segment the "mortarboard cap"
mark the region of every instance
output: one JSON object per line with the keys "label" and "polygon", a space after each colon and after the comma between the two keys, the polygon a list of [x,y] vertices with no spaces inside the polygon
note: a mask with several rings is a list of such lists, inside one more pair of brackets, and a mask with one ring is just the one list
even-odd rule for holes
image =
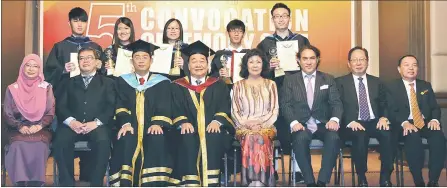
{"label": "mortarboard cap", "polygon": [[137,52],[145,52],[152,56],[155,50],[159,48],[160,47],[147,42],[140,39],[128,45],[127,46],[126,48],[134,53],[131,54],[133,54]]}
{"label": "mortarboard cap", "polygon": [[208,58],[210,56],[214,54],[215,52],[205,44],[199,40],[191,44],[187,47],[182,49],[181,51],[187,55],[190,56],[196,54],[201,54]]}

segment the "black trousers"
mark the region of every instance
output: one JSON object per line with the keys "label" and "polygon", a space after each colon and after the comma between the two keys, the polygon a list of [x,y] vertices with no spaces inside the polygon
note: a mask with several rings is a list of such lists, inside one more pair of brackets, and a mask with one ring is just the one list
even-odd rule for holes
{"label": "black trousers", "polygon": [[296,159],[301,170],[305,183],[308,184],[315,183],[315,178],[314,178],[311,160],[310,149],[309,145],[310,145],[312,139],[316,139],[320,140],[324,142],[322,159],[321,164],[321,168],[319,173],[318,180],[322,182],[327,183],[330,181],[333,169],[336,163],[337,156],[339,152],[340,148],[340,139],[337,131],[331,131],[325,128],[325,124],[318,124],[318,130],[312,134],[310,130],[306,128],[305,131],[292,132],[292,142],[293,152],[295,153]]}
{"label": "black trousers", "polygon": [[90,132],[91,133],[85,135],[77,134],[67,126],[61,126],[57,128],[54,138],[53,143],[54,156],[58,166],[60,186],[74,186],[74,143],[77,141],[84,140],[88,141],[91,149],[91,159],[90,157],[91,165],[90,180],[91,186],[103,186],[103,180],[107,166],[108,161],[110,154],[111,147],[110,132],[109,127],[103,125]]}
{"label": "black trousers", "polygon": [[[444,166],[446,145],[445,144],[445,138],[442,130],[430,130],[428,127],[428,121],[426,121],[424,127],[416,132],[411,133],[403,137],[404,143],[404,150],[410,170],[412,174],[415,184],[425,183],[422,174],[422,170],[424,163],[425,154],[421,139],[426,138],[428,143],[429,155],[429,181],[433,181],[437,182],[439,180],[440,174]],[[403,128],[399,124],[400,130],[400,135],[403,136]],[[410,123],[414,123],[411,120]]]}
{"label": "black trousers", "polygon": [[343,128],[341,132],[341,137],[344,141],[348,140],[352,141],[352,146],[351,151],[355,166],[356,172],[359,177],[359,179],[366,180],[365,174],[367,171],[368,147],[370,137],[371,138],[375,138],[380,142],[379,149],[381,162],[380,179],[380,183],[390,180],[390,176],[393,169],[393,150],[396,147],[392,147],[391,135],[391,130],[378,130],[376,127],[378,120],[364,121],[356,121],[360,124],[365,128],[365,131],[354,131],[350,128]]}

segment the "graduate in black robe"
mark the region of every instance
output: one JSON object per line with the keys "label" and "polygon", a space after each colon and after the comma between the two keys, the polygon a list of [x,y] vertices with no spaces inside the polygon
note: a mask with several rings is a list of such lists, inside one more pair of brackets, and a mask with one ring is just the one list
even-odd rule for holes
{"label": "graduate in black robe", "polygon": [[[78,53],[79,49],[89,47],[95,49],[97,54],[101,57],[102,55],[102,47],[85,36],[85,32],[87,27],[88,15],[82,8],[76,7],[69,12],[69,21],[72,33],[70,36],[59,42],[54,45],[47,59],[43,69],[46,82],[51,83],[56,101],[57,104],[59,99],[64,89],[60,86],[65,84],[70,78],[69,73],[65,68],[65,64],[70,63],[70,53]],[[89,177],[88,171],[90,171],[88,161],[88,152],[79,152],[78,155],[80,158],[80,181],[88,181]],[[95,61],[99,63],[101,58]]]}
{"label": "graduate in black robe", "polygon": [[215,52],[201,42],[197,41],[183,51],[189,55],[189,69],[192,76],[182,78],[175,81],[172,87],[173,103],[173,125],[179,129],[180,133],[178,148],[177,162],[173,173],[172,183],[183,186],[218,186],[220,177],[220,166],[224,153],[229,147],[235,131],[234,124],[230,118],[230,107],[231,103],[227,85],[220,78],[211,77],[207,77],[208,67],[207,57]]}
{"label": "graduate in black robe", "polygon": [[117,136],[118,140],[114,143],[114,147],[112,153],[110,175],[110,182],[112,186],[167,186],[172,170],[170,157],[168,154],[167,141],[164,133],[171,127],[171,97],[170,92],[171,85],[169,79],[161,75],[149,72],[153,51],[158,47],[144,41],[138,40],[127,47],[133,51],[132,57],[135,68],[135,73],[126,74],[119,77],[116,82],[117,90],[116,124],[119,131]]}

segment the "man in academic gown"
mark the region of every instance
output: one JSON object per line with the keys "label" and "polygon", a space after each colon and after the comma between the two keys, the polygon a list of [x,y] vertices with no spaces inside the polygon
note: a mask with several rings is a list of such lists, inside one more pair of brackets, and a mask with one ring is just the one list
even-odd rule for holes
{"label": "man in academic gown", "polygon": [[[60,93],[64,92],[62,87],[60,87],[65,81],[69,79],[70,72],[74,69],[76,62],[71,62],[70,55],[72,53],[78,53],[78,50],[85,47],[91,47],[101,57],[102,47],[85,36],[85,32],[87,27],[88,15],[84,9],[77,7],[69,11],[69,23],[72,33],[72,34],[63,40],[55,44],[54,45],[48,57],[44,66],[44,75],[46,81],[52,84],[55,98],[57,104]],[[89,160],[88,152],[79,152],[78,155],[80,158],[79,165],[80,163],[80,181],[88,181],[89,173],[88,175],[89,169],[88,158]],[[100,63],[101,58],[96,60],[96,63]]]}
{"label": "man in academic gown", "polygon": [[102,186],[104,176],[107,166],[110,154],[111,142],[110,136],[111,126],[110,122],[113,118],[116,93],[113,80],[103,75],[96,74],[96,61],[99,57],[94,49],[90,48],[82,48],[79,52],[78,58],[81,75],[70,78],[64,83],[64,87],[59,97],[56,107],[56,113],[59,118],[59,121],[63,121],[56,130],[53,141],[52,151],[58,166],[59,176],[61,186],[74,186],[74,143],[77,141],[83,141],[87,140],[91,149],[90,154],[90,168],[89,176],[90,186]]}
{"label": "man in academic gown", "polygon": [[117,89],[116,124],[119,130],[112,154],[110,182],[112,186],[166,186],[170,178],[169,177],[172,171],[170,164],[170,159],[167,152],[166,138],[164,133],[171,127],[171,106],[170,83],[169,79],[159,74],[154,74],[149,71],[152,61],[153,52],[159,47],[141,40],[138,40],[127,47],[133,51],[132,59],[135,69],[135,73],[125,74],[118,78],[116,82]]}
{"label": "man in academic gown", "polygon": [[[242,44],[243,39],[245,34],[245,24],[241,20],[235,19],[227,23],[227,32],[230,39],[230,44],[226,49],[216,51],[213,59],[211,63],[211,69],[210,76],[217,77],[228,78],[228,81],[224,80],[230,87],[230,89],[232,88],[233,80],[232,81],[233,75],[233,70],[235,66],[241,66],[234,63],[234,53],[246,53],[249,49],[243,49]],[[221,60],[222,56],[226,57],[225,58],[226,68],[223,67]],[[238,74],[240,73],[235,73]]]}
{"label": "man in academic gown", "polygon": [[[274,69],[279,66],[280,60],[276,58],[272,58],[273,56],[270,51],[277,48],[277,42],[286,41],[297,41],[298,45],[298,50],[305,46],[310,44],[309,40],[304,36],[298,33],[294,33],[288,29],[289,24],[292,13],[289,7],[283,3],[276,3],[271,10],[271,19],[274,24],[275,28],[275,33],[266,37],[258,44],[257,48],[263,52],[264,52],[269,61],[271,70],[270,73],[270,79],[274,80],[278,88],[281,88],[285,76],[280,76],[276,77]],[[277,137],[281,144],[282,149],[286,153],[290,153],[290,148],[291,138],[290,129],[284,119],[283,115],[280,112],[277,122],[275,122],[275,126],[278,132],[278,136]],[[295,162],[295,169],[297,169],[296,176],[296,183],[304,183],[303,178],[298,165]],[[299,71],[285,71],[285,75],[292,74]],[[281,92],[277,94],[281,97]]]}
{"label": "man in academic gown", "polygon": [[189,60],[189,69],[192,76],[182,78],[175,81],[172,89],[173,99],[173,125],[179,129],[181,133],[179,140],[179,151],[178,159],[171,182],[178,185],[187,186],[219,186],[220,167],[221,161],[225,152],[231,144],[231,140],[234,134],[234,124],[229,117],[230,109],[230,96],[226,84],[217,78],[213,77],[207,77],[208,65],[207,57],[215,52],[200,41],[197,41],[184,50],[185,53],[190,55]]}

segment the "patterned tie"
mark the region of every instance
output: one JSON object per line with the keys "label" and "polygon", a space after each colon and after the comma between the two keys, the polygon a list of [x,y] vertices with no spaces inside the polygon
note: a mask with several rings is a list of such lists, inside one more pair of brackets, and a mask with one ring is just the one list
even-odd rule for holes
{"label": "patterned tie", "polygon": [[[312,109],[314,98],[314,94],[313,87],[312,83],[313,75],[306,75],[307,83],[306,89],[307,99],[308,105],[310,109]],[[317,130],[317,126],[316,121],[313,117],[309,117],[311,118],[306,122],[307,126],[308,129],[313,133]]]}
{"label": "patterned tie", "polygon": [[84,76],[81,78],[83,78],[85,89],[87,89],[87,88],[93,77],[94,76]]}
{"label": "patterned tie", "polygon": [[413,118],[413,122],[415,126],[419,129],[421,129],[424,127],[424,123],[422,115],[419,108],[416,93],[414,87],[414,83],[411,83],[409,84],[410,88],[410,96],[411,110]]}
{"label": "patterned tie", "polygon": [[200,80],[196,80],[196,82],[197,86],[201,84],[202,81]]}
{"label": "patterned tie", "polygon": [[139,77],[139,81],[140,85],[143,85],[145,83],[145,79],[141,77],[140,79]]}
{"label": "patterned tie", "polygon": [[369,105],[367,99],[366,89],[364,83],[362,82],[363,78],[361,77],[358,78],[359,82],[359,103],[360,119],[364,121],[366,121],[370,119]]}

